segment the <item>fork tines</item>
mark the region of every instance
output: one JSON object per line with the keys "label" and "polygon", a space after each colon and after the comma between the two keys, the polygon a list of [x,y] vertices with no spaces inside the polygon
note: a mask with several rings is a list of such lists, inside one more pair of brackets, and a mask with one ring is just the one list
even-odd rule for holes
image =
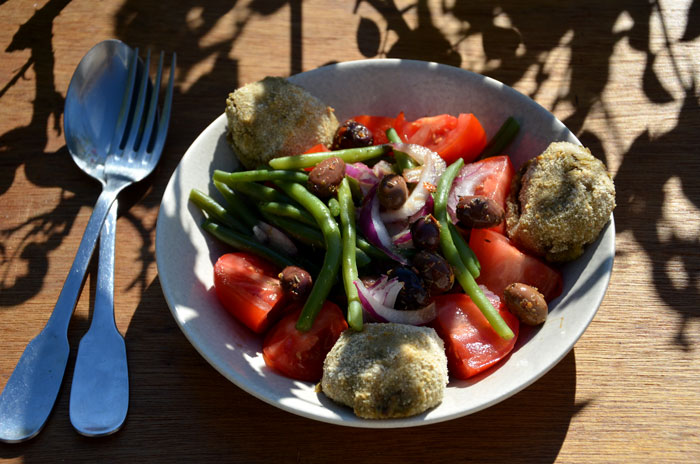
{"label": "fork tines", "polygon": [[[168,84],[160,112],[158,106],[158,98],[160,90],[164,58],[164,52],[160,52],[158,67],[156,78],[152,85],[149,77],[150,59],[150,49],[144,63],[140,61],[138,47],[131,54],[128,69],[128,75],[114,138],[112,142],[111,154],[120,157],[124,155],[131,159],[141,158],[144,164],[155,164],[162,150],[167,134],[171,110],[176,62],[176,54],[173,52]],[[145,108],[148,107],[145,118],[143,117]]]}

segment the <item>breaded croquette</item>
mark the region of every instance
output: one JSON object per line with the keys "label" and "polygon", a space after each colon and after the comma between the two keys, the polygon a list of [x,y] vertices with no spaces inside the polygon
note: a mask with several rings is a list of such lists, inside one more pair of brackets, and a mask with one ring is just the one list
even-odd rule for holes
{"label": "breaded croquette", "polygon": [[226,101],[226,112],[228,123],[228,138],[242,165],[250,170],[266,163],[273,158],[299,154],[318,144],[330,145],[339,123],[332,109],[300,87],[280,77],[267,77],[260,81],[245,85],[230,94]]}
{"label": "breaded croquette", "polygon": [[608,221],[615,206],[615,190],[613,182],[601,161],[593,156],[588,149],[568,142],[554,142],[543,153],[527,162],[515,175],[507,203],[506,218],[508,236],[520,247],[553,262],[564,262],[573,260],[583,254],[584,246],[594,241]]}

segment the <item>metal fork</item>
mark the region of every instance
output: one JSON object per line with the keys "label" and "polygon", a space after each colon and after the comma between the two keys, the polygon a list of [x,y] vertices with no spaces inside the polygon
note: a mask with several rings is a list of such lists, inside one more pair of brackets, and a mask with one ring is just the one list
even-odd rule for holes
{"label": "metal fork", "polygon": [[[32,438],[41,430],[53,407],[59,391],[70,351],[67,335],[68,326],[99,234],[108,212],[118,193],[127,186],[144,178],[153,171],[160,157],[167,133],[171,111],[176,54],[173,54],[168,86],[164,99],[161,113],[158,117],[157,105],[163,61],[161,52],[157,77],[149,98],[148,60],[143,68],[141,82],[136,86],[137,69],[139,64],[138,52],[119,41],[112,40],[99,44],[88,53],[79,66],[94,52],[93,62],[111,54],[121,54],[129,58],[128,79],[122,98],[122,103],[109,151],[101,157],[97,149],[85,154],[85,141],[74,133],[82,129],[71,127],[68,102],[74,89],[74,77],[68,91],[64,116],[64,132],[69,150],[79,166],[102,184],[103,188],[88,222],[75,259],[46,326],[27,346],[0,396],[0,442],[19,442]],[[147,106],[148,110],[144,120],[144,110]]]}

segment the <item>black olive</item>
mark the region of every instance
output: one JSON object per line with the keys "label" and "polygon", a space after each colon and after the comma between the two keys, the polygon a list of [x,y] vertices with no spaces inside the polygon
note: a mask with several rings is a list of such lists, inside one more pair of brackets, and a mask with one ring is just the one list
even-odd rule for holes
{"label": "black olive", "polygon": [[396,310],[415,310],[426,306],[430,301],[430,296],[422,279],[409,267],[400,266],[390,270],[387,274],[390,278],[398,278],[404,285],[400,292],[398,293],[394,307]]}
{"label": "black olive", "polygon": [[286,266],[279,275],[280,282],[283,292],[288,295],[294,300],[301,300],[305,298],[311,290],[313,283],[311,275],[303,269],[296,266]]}
{"label": "black olive", "polygon": [[454,281],[454,272],[450,264],[439,254],[424,250],[421,250],[412,258],[412,264],[414,268],[423,280],[431,295],[437,295],[448,291],[453,287]]}
{"label": "black olive", "polygon": [[370,146],[374,143],[372,132],[365,126],[353,120],[348,120],[337,129],[331,146],[331,150],[335,150],[352,148]]}
{"label": "black olive", "polygon": [[328,198],[335,194],[337,189],[345,175],[345,163],[340,157],[333,157],[324,160],[315,166],[309,174],[308,185],[311,192],[322,198]]}
{"label": "black olive", "polygon": [[487,228],[495,226],[499,224],[503,221],[505,214],[503,207],[493,200],[487,197],[478,196],[466,196],[460,197],[456,209],[456,215],[460,223],[467,228]]}
{"label": "black olive", "polygon": [[439,240],[440,228],[439,223],[435,217],[430,214],[426,216],[418,219],[411,226],[411,233],[413,244],[417,249],[420,249],[434,251],[438,249],[440,245],[440,238]]}
{"label": "black olive", "polygon": [[548,307],[543,295],[539,292],[537,288],[521,283],[512,283],[505,288],[503,294],[505,303],[508,309],[520,319],[520,321],[528,325],[538,325],[546,321],[548,313]]}
{"label": "black olive", "polygon": [[394,173],[383,176],[379,184],[377,192],[380,204],[387,209],[398,209],[403,205],[408,197],[408,188],[405,179],[401,176]]}

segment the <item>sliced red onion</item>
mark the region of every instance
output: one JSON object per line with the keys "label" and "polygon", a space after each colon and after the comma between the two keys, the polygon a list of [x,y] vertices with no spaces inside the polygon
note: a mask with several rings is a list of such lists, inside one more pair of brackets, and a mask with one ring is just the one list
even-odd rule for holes
{"label": "sliced red onion", "polygon": [[406,201],[400,208],[393,210],[387,210],[382,213],[382,219],[386,222],[394,222],[400,220],[405,220],[418,212],[426,203],[446,167],[444,160],[436,153],[422,146],[410,144],[392,144],[394,148],[407,154],[423,165],[421,175],[416,185]]}
{"label": "sliced red onion", "polygon": [[413,248],[412,236],[411,232],[410,227],[406,226],[403,230],[392,236],[392,242],[400,248]]}
{"label": "sliced red onion", "polygon": [[484,163],[471,163],[466,165],[462,168],[453,182],[451,190],[448,196],[447,205],[447,210],[453,222],[457,223],[456,212],[456,206],[461,196],[474,195],[478,186],[480,186],[489,173]]}
{"label": "sliced red onion", "polygon": [[270,246],[291,256],[296,255],[298,251],[293,241],[283,232],[271,225],[261,221],[256,224],[253,228],[254,235],[259,242],[265,244],[269,244]]}
{"label": "sliced red onion", "polygon": [[359,224],[361,230],[369,242],[383,250],[388,256],[404,265],[408,264],[408,260],[399,253],[393,243],[390,235],[380,215],[380,206],[378,198],[376,194],[376,188],[372,188],[365,198],[365,202],[360,211]]}
{"label": "sliced red onion", "polygon": [[407,183],[417,183],[419,180],[423,170],[422,166],[411,168],[406,169],[401,173]]}
{"label": "sliced red onion", "polygon": [[372,168],[372,172],[374,173],[376,177],[380,179],[386,175],[391,174],[394,172],[391,164],[384,160],[381,160],[375,164]]}
{"label": "sliced red onion", "polygon": [[434,209],[434,199],[432,195],[428,195],[427,199],[422,208],[408,219],[408,223],[411,224],[420,218],[428,215],[433,213]]}
{"label": "sliced red onion", "polygon": [[397,278],[389,279],[383,275],[378,283],[368,288],[359,279],[353,282],[358,290],[359,297],[365,311],[369,318],[377,322],[391,322],[412,325],[424,325],[432,321],[437,315],[435,302],[417,310],[397,310],[393,308],[397,296],[403,285]]}
{"label": "sliced red onion", "polygon": [[359,162],[350,164],[346,164],[346,175],[347,175],[357,180],[360,186],[363,196],[366,196],[371,189],[378,183],[380,178],[375,174],[373,170],[363,163]]}

